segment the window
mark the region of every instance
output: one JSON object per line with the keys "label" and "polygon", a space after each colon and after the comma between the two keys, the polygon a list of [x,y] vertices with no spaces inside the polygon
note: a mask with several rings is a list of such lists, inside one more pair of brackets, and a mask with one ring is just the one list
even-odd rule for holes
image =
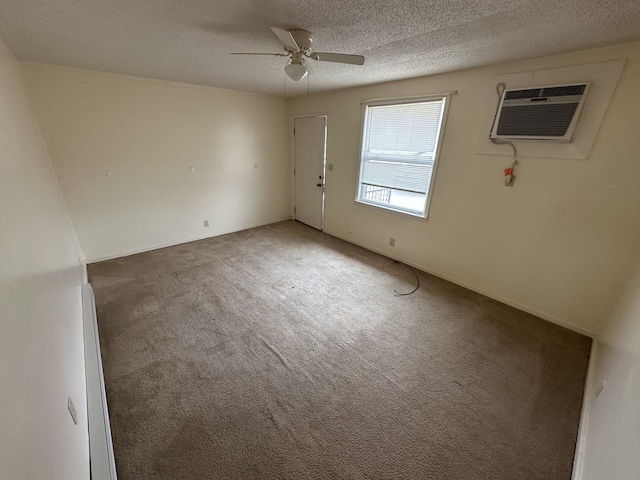
{"label": "window", "polygon": [[365,103],[364,114],[362,146],[357,201],[383,208],[426,218],[431,190],[433,184],[444,122],[448,105],[449,95],[434,97],[389,101],[374,101]]}

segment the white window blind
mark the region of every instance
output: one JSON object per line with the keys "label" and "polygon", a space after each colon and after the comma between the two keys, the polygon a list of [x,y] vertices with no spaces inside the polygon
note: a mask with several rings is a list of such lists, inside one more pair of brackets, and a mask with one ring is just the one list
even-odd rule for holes
{"label": "white window blind", "polygon": [[359,191],[358,200],[364,202],[421,215],[425,214],[427,197],[432,180],[447,96],[433,99],[400,103],[377,105],[366,105],[365,112]]}

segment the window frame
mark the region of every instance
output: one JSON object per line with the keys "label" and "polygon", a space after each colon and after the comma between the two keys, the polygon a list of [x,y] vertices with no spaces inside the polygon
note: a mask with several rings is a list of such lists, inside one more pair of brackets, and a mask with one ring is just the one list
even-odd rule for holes
{"label": "window frame", "polygon": [[[447,93],[406,97],[389,98],[368,100],[361,103],[362,107],[362,111],[360,135],[360,147],[355,202],[360,205],[377,208],[383,211],[405,215],[417,219],[427,220],[433,194],[439,161],[440,154],[444,137],[449,108],[452,96],[454,92]],[[435,147],[432,170],[428,189],[425,200],[424,209],[423,213],[418,213],[400,208],[363,200],[361,199],[362,183],[362,178],[364,170],[365,139],[367,124],[367,116],[368,108],[371,107],[428,102],[429,101],[445,101]]]}

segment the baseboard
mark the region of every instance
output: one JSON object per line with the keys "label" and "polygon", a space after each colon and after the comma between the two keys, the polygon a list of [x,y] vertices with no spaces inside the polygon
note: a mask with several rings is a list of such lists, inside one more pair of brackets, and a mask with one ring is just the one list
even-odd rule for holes
{"label": "baseboard", "polygon": [[85,283],[82,287],[82,298],[85,356],[85,369],[87,396],[87,408],[89,437],[90,479],[95,480],[117,480],[115,461],[103,373],[94,297],[93,291],[89,283]]}
{"label": "baseboard", "polygon": [[404,263],[425,272],[495,300],[558,325],[591,338],[595,338],[595,332],[566,321],[554,317],[530,307],[500,296],[473,285],[467,283],[419,264],[413,263],[399,257],[395,256],[364,243],[358,242],[324,229],[324,233],[356,245],[387,257]]}
{"label": "baseboard", "polygon": [[173,241],[160,243],[119,252],[114,252],[109,254],[96,256],[87,258],[86,263],[88,264],[100,262],[128,256],[174,246],[224,235],[262,226],[264,226],[292,219],[290,216],[279,220],[270,221],[263,223],[259,223],[247,225],[236,228],[230,230],[226,230],[212,234],[205,234],[200,236],[185,238]]}
{"label": "baseboard", "polygon": [[595,364],[597,360],[597,339],[594,337],[591,349],[585,386],[578,435],[576,443],[572,476],[572,480],[582,480],[584,476],[584,462],[586,446],[586,440],[588,436],[589,418],[594,397],[595,388],[594,384],[595,380]]}
{"label": "baseboard", "polygon": [[[505,304],[513,307],[568,329],[592,338],[595,336],[595,332],[547,314],[543,312],[484,290],[479,287],[467,283],[419,264],[413,263],[399,257],[394,256],[385,251],[380,250],[367,244],[355,241],[325,229],[324,233],[401,262],[405,263],[430,274],[448,281]],[[100,262],[160,249],[232,233],[293,219],[290,217],[264,223],[247,225],[209,235],[187,238],[175,241],[162,243],[96,257],[91,257],[86,260],[87,264]]]}

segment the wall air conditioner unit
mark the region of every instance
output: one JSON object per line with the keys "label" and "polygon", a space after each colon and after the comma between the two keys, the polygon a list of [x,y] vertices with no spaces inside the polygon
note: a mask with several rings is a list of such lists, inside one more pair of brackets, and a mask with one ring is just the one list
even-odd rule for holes
{"label": "wall air conditioner unit", "polygon": [[502,94],[496,118],[490,136],[491,140],[541,140],[561,142],[570,142],[586,97],[589,86],[587,82],[577,84],[506,90]]}

